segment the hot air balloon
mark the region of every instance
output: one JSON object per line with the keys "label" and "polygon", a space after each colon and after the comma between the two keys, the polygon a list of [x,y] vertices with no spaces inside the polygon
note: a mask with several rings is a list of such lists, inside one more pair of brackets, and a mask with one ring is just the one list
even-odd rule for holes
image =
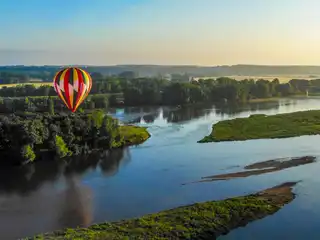
{"label": "hot air balloon", "polygon": [[89,74],[85,71],[79,68],[72,67],[70,68],[66,68],[60,71],[55,75],[53,83],[55,90],[60,98],[68,108],[74,113],[80,105],[85,99],[88,95],[91,89],[92,85],[92,80]]}

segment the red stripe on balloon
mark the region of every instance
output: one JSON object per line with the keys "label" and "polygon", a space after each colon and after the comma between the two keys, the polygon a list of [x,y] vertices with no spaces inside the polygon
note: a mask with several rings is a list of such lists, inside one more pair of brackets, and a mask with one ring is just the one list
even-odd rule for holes
{"label": "red stripe on balloon", "polygon": [[68,105],[67,107],[70,109],[71,109],[70,95],[69,90],[69,86],[70,70],[71,72],[70,67],[66,72],[65,76],[64,77],[64,87],[66,99],[66,101]]}
{"label": "red stripe on balloon", "polygon": [[77,68],[76,69],[78,76],[78,91],[77,98],[75,102],[75,104],[72,110],[75,111],[79,100],[83,90],[83,84],[84,84],[82,72]]}

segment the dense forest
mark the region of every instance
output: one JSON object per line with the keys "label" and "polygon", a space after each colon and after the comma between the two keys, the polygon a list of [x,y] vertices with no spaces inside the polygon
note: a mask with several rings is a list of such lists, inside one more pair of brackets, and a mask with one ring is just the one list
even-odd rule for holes
{"label": "dense forest", "polygon": [[[225,101],[232,102],[246,102],[252,99],[261,98],[280,97],[284,97],[296,94],[306,94],[306,91],[313,92],[319,91],[320,87],[320,80],[292,80],[287,83],[280,83],[278,79],[271,81],[260,79],[256,81],[248,79],[240,81],[225,77],[187,82],[171,81],[155,78],[146,78],[104,77],[100,74],[92,74],[93,80],[93,86],[89,96],[78,111],[97,109],[95,108],[105,109],[109,106],[116,106],[121,103],[127,106],[168,105],[179,105],[199,103],[209,103]],[[4,87],[0,89],[0,113],[10,113],[19,111],[26,112],[48,112],[50,113],[67,110],[64,105],[58,98],[52,86],[45,86],[37,87],[31,84],[27,85],[18,85],[15,87]]]}
{"label": "dense forest", "polygon": [[7,165],[28,163],[37,160],[45,159],[54,156],[61,158],[73,155],[86,154],[95,149],[111,149],[140,143],[147,139],[149,135],[145,129],[132,126],[120,126],[117,120],[107,115],[102,111],[97,110],[87,114],[57,114],[53,115],[47,114],[25,114],[5,116],[0,116],[0,154],[1,164]]}

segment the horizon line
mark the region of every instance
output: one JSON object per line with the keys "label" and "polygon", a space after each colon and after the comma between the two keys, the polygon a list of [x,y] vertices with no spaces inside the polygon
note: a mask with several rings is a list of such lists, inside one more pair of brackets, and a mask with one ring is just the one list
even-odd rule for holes
{"label": "horizon line", "polygon": [[273,64],[275,65],[267,64],[249,64],[245,63],[235,64],[210,65],[206,65],[186,64],[132,64],[128,63],[126,64],[121,64],[103,65],[81,64],[46,64],[42,65],[38,64],[16,64],[4,65],[0,65],[0,67],[47,67],[45,66],[51,67],[72,66],[93,67],[107,67],[128,66],[145,66],[176,67],[201,67],[208,68],[213,67],[222,67],[243,66],[249,66],[270,67],[320,67],[320,64],[318,65],[294,64]]}

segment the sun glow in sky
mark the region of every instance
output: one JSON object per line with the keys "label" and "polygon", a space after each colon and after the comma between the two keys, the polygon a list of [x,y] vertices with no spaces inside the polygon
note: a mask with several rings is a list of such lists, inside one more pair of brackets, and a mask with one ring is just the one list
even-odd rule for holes
{"label": "sun glow in sky", "polygon": [[260,64],[285,65],[290,64],[313,65],[320,65],[320,0],[169,0],[28,0],[0,0],[0,65],[15,64],[82,64],[99,65],[122,64],[181,64],[204,65],[240,64]]}

